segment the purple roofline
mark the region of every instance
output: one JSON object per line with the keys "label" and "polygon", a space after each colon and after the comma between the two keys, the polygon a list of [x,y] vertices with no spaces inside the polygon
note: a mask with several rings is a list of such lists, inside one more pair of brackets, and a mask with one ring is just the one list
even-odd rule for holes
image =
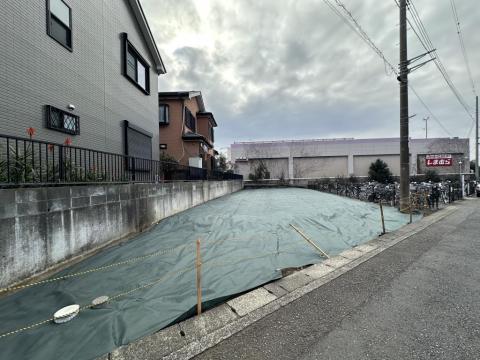
{"label": "purple roofline", "polygon": [[[359,143],[370,142],[368,143],[375,142],[399,141],[399,137],[393,138],[375,138],[365,139],[343,138],[321,139],[314,139],[292,140],[283,140],[263,141],[239,142],[235,142],[230,146],[235,147],[239,147],[243,145],[281,145],[295,143],[311,144],[318,143],[348,143],[357,142]],[[444,138],[414,139],[410,138],[410,142],[429,142],[435,140],[448,140],[446,139],[454,140],[469,140],[465,138]]]}

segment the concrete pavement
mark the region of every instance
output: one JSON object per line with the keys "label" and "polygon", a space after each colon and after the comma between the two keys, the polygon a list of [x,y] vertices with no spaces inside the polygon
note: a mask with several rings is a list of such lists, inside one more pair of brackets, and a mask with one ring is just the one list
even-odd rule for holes
{"label": "concrete pavement", "polygon": [[449,216],[364,262],[358,266],[265,317],[196,357],[196,359],[397,359],[480,359],[480,200],[474,199],[457,204],[458,210]]}

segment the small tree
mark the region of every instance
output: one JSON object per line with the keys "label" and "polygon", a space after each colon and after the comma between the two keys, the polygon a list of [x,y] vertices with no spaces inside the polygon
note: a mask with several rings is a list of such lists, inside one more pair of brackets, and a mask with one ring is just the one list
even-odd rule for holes
{"label": "small tree", "polygon": [[380,159],[378,159],[370,165],[369,171],[368,173],[370,182],[371,181],[376,181],[380,183],[384,183],[384,184],[393,182],[392,174],[388,166],[385,162]]}
{"label": "small tree", "polygon": [[254,181],[258,180],[269,179],[270,177],[270,173],[267,168],[263,161],[259,161],[258,165],[253,169],[253,173],[249,173],[249,180],[253,180]]}
{"label": "small tree", "polygon": [[227,160],[225,156],[226,155],[220,154],[217,160],[217,170],[220,171],[225,172],[227,169]]}
{"label": "small tree", "polygon": [[161,165],[163,173],[165,180],[171,180],[173,173],[177,170],[179,162],[172,156],[165,152],[161,152],[160,157]]}
{"label": "small tree", "polygon": [[425,181],[438,182],[442,181],[441,180],[440,176],[439,176],[437,171],[433,170],[427,170],[425,174]]}

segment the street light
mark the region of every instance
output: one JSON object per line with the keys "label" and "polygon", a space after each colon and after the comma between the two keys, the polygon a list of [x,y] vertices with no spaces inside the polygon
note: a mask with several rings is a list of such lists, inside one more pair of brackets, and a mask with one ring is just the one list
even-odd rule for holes
{"label": "street light", "polygon": [[459,167],[459,184],[460,184],[462,199],[464,196],[464,187],[463,182],[462,167],[463,161],[461,160],[458,161]]}
{"label": "street light", "polygon": [[428,124],[429,116],[428,116],[424,118],[423,117],[423,121],[425,121],[425,139],[429,138],[428,137]]}

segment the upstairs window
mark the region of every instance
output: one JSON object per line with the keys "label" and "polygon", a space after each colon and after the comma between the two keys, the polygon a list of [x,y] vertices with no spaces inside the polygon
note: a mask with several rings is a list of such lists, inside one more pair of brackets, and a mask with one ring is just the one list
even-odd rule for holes
{"label": "upstairs window", "polygon": [[159,122],[162,126],[163,125],[169,124],[169,106],[165,104],[160,104],[159,107]]}
{"label": "upstairs window", "polygon": [[212,127],[209,128],[210,132],[210,139],[213,144],[214,142],[214,128]]}
{"label": "upstairs window", "polygon": [[80,134],[80,120],[79,116],[72,114],[49,105],[46,107],[47,119],[47,128],[58,131],[73,135],[77,135]]}
{"label": "upstairs window", "polygon": [[196,132],[196,120],[193,114],[191,113],[189,109],[185,107],[185,124],[192,132]]}
{"label": "upstairs window", "polygon": [[72,51],[72,12],[70,7],[62,0],[47,0],[47,34],[69,50]]}
{"label": "upstairs window", "polygon": [[150,91],[150,86],[149,71],[150,67],[146,61],[129,41],[128,42],[127,34],[123,33],[124,43],[124,67],[123,72],[126,77],[136,86],[146,94],[149,95]]}

